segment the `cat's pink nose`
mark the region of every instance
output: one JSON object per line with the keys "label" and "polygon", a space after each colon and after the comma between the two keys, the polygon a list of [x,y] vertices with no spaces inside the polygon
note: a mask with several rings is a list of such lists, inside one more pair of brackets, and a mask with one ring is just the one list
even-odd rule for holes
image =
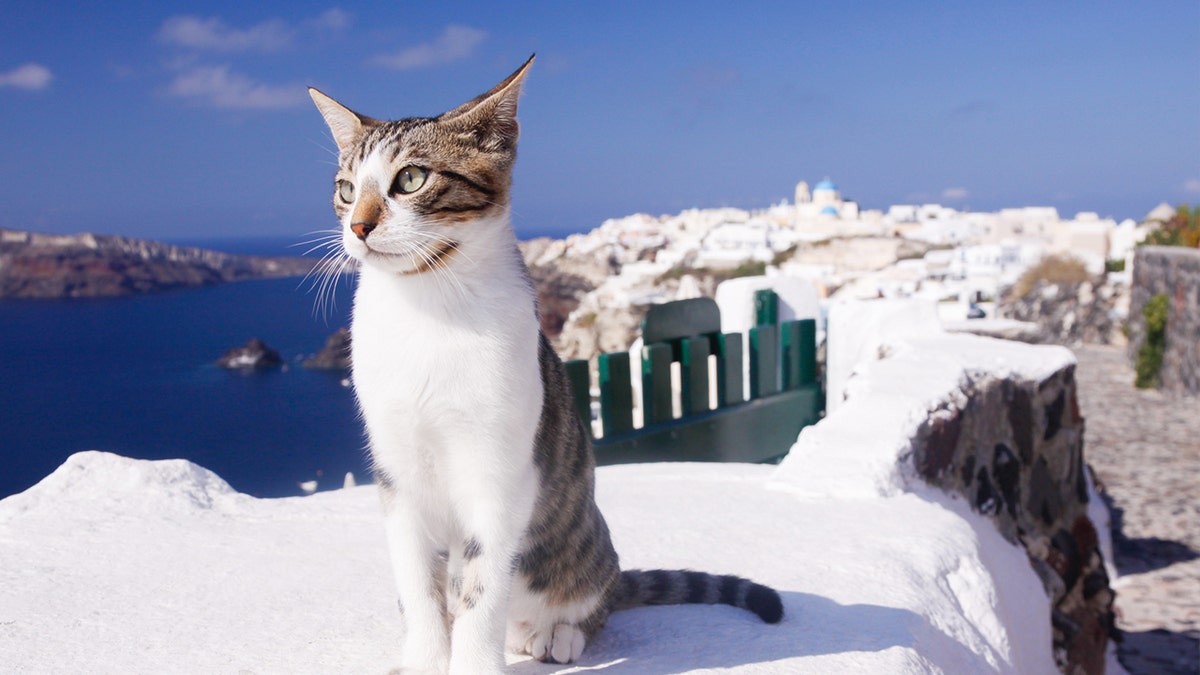
{"label": "cat's pink nose", "polygon": [[351,225],[351,230],[359,239],[364,241],[368,235],[376,226],[375,224],[364,222],[359,222]]}

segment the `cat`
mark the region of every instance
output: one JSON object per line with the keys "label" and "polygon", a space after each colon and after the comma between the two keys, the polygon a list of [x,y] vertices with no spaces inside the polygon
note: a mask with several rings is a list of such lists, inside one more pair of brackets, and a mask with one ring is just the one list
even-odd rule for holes
{"label": "cat", "polygon": [[440,116],[385,122],[359,115],[313,88],[309,92],[330,129],[340,154],[333,199],[341,254],[359,262],[352,317],[352,381],[364,423],[383,507],[386,534],[403,619],[402,672],[502,673],[505,648],[548,662],[574,662],[613,610],[654,604],[723,603],[751,610],[768,623],[781,621],[783,609],[778,592],[745,579],[688,571],[620,571],[605,521],[594,500],[594,459],[588,430],[574,409],[565,369],[538,324],[535,291],[510,224],[510,186],[518,136],[517,101],[531,59],[492,90]]}

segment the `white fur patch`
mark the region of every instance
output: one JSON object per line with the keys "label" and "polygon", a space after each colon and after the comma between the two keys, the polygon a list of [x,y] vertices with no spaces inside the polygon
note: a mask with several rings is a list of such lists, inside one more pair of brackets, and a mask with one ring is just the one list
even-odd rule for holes
{"label": "white fur patch", "polygon": [[512,596],[510,600],[507,645],[510,651],[529,654],[540,660],[545,660],[548,656],[558,663],[567,663],[575,660],[581,654],[586,643],[586,635],[575,626],[590,617],[598,607],[601,600],[599,595],[568,605],[549,606],[544,594],[529,591],[519,576],[514,582]]}

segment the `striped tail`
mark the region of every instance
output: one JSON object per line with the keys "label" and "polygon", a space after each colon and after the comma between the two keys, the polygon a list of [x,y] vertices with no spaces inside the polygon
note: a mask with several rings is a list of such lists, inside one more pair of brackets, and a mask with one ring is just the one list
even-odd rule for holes
{"label": "striped tail", "polygon": [[616,605],[617,610],[650,605],[697,604],[725,604],[751,611],[767,623],[778,623],[783,617],[783,606],[778,592],[766,586],[732,575],[716,575],[688,570],[629,570],[621,572],[621,590]]}

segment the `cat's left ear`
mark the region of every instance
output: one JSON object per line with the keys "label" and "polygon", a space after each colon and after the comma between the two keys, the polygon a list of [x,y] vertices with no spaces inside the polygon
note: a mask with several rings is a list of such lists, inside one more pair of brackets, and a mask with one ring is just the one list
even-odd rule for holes
{"label": "cat's left ear", "polygon": [[440,116],[439,121],[448,123],[474,136],[480,147],[486,150],[510,150],[515,148],[519,133],[519,126],[516,117],[518,100],[523,79],[536,56],[532,56],[516,71],[490,91]]}
{"label": "cat's left ear", "polygon": [[318,109],[329,126],[340,153],[345,153],[354,143],[362,133],[364,128],[379,124],[376,120],[357,114],[315,88],[310,87],[308,91]]}

